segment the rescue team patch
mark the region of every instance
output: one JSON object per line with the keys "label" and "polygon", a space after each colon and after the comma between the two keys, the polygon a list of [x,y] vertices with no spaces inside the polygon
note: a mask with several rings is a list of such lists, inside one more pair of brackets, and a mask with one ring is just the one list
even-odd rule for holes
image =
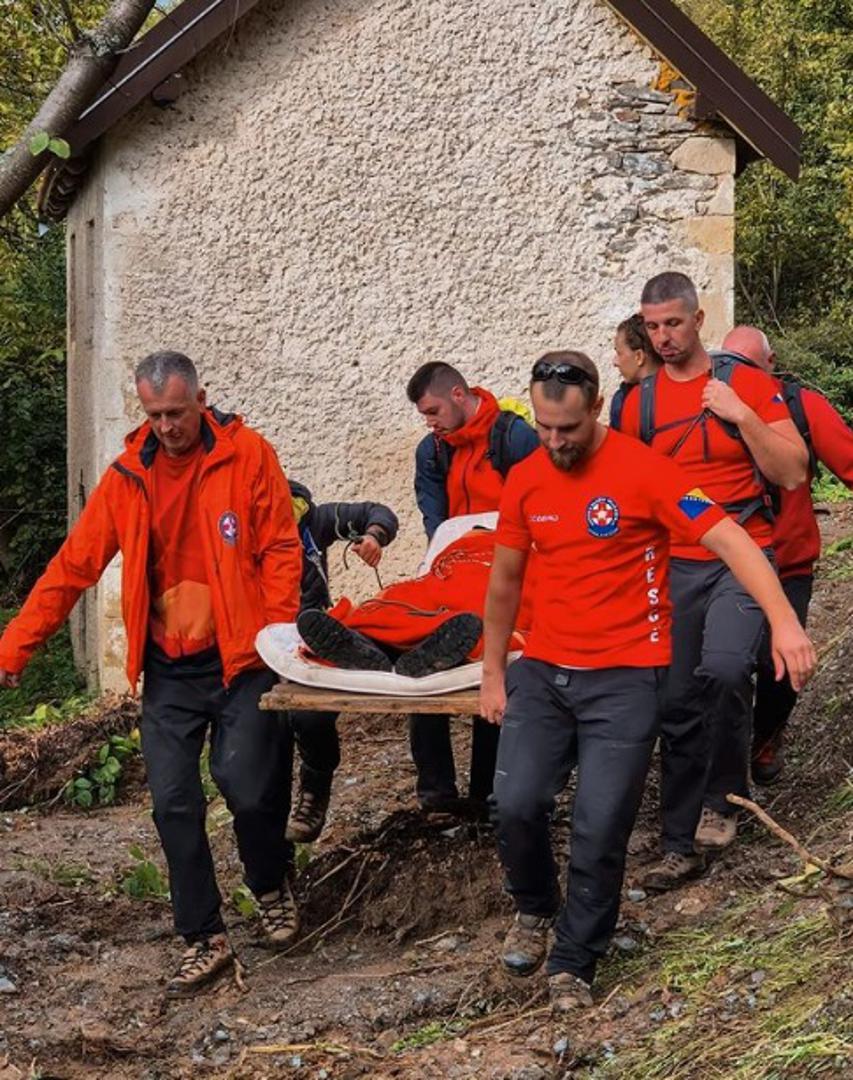
{"label": "rescue team patch", "polygon": [[239,533],[238,520],[237,516],[234,512],[229,510],[223,513],[220,517],[218,523],[218,527],[220,535],[225,543],[232,546],[236,545]]}
{"label": "rescue team patch", "polygon": [[692,521],[698,519],[706,510],[713,506],[713,502],[704,493],[700,488],[694,488],[678,501],[678,508]]}
{"label": "rescue team patch", "polygon": [[586,511],[586,520],[589,533],[596,538],[609,538],[615,536],[619,531],[620,512],[618,506],[614,500],[604,495],[593,499],[588,505]]}

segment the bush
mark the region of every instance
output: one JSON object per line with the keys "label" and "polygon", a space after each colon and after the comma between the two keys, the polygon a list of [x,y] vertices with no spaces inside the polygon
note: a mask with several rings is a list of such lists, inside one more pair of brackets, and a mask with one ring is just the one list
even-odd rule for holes
{"label": "bush", "polygon": [[[85,701],[81,696],[86,682],[74,666],[69,630],[66,625],[35,655],[25,671],[19,689],[0,691],[0,728],[28,723],[39,724],[38,708],[47,705],[63,716],[67,710],[62,707],[67,704],[76,711]],[[15,613],[13,609],[0,609],[0,632]],[[48,710],[44,710],[45,723],[53,714]]]}
{"label": "bush", "polygon": [[794,374],[806,384],[818,389],[825,394],[846,419],[847,423],[853,425],[853,325],[826,320],[808,326],[797,327],[781,335],[771,335],[779,360],[779,369]]}

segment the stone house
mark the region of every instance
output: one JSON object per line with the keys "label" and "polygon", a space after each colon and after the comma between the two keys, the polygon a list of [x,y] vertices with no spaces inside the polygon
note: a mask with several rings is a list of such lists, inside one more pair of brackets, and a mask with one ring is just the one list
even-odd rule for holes
{"label": "stone house", "polygon": [[[130,371],[153,348],[177,348],[196,359],[213,402],[240,411],[272,440],[288,472],[312,487],[321,499],[369,497],[386,501],[400,512],[403,534],[383,566],[386,580],[414,566],[423,543],[411,488],[413,449],[422,427],[403,390],[407,377],[423,360],[444,358],[500,394],[523,394],[530,363],[549,347],[580,347],[597,359],[610,386],[613,327],[635,309],[643,280],[664,268],[687,270],[702,289],[711,345],[733,322],[734,176],[754,158],[766,157],[795,179],[799,163],[799,130],[668,0],[185,0],[128,51],[111,80],[71,133],[72,159],[49,174],[40,199],[45,217],[67,217],[69,300],[69,510],[72,517],[139,417]],[[114,566],[77,614],[76,651],[102,685],[122,685],[117,572]],[[372,588],[372,574],[336,579],[355,594]]]}

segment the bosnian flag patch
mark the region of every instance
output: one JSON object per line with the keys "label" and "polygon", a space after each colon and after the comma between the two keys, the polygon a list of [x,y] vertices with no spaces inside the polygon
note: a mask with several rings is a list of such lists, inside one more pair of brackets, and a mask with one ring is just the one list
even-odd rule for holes
{"label": "bosnian flag patch", "polygon": [[700,488],[694,488],[678,501],[678,508],[692,521],[698,519],[707,509],[714,505],[712,500],[708,498]]}
{"label": "bosnian flag patch", "polygon": [[784,398],[782,394],[777,392],[772,399],[772,403],[779,404],[784,404]]}

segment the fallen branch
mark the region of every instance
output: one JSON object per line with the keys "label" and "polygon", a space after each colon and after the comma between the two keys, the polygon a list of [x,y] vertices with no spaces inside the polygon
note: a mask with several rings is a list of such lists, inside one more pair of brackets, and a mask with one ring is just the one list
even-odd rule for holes
{"label": "fallen branch", "polygon": [[316,1052],[338,1056],[356,1056],[363,1055],[378,1059],[383,1059],[384,1055],[368,1047],[348,1046],[343,1044],[319,1042],[315,1043],[303,1043],[273,1044],[265,1045],[261,1044],[245,1047],[248,1053],[269,1055],[290,1053],[295,1054]]}
{"label": "fallen branch", "polygon": [[733,794],[727,794],[727,801],[732,804],[748,810],[762,822],[769,831],[795,850],[806,865],[812,865],[816,866],[829,876],[841,878],[847,880],[853,880],[853,866],[836,868],[825,860],[811,853],[789,832],[783,828],[762,808],[753,801]]}

